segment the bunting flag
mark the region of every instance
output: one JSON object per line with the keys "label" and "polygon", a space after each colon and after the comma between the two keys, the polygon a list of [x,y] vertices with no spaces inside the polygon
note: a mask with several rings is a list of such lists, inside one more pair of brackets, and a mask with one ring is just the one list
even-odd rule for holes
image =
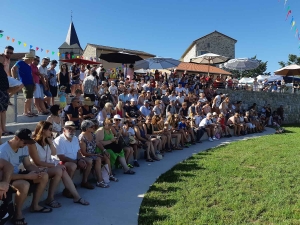
{"label": "bunting flag", "polygon": [[291,29],[295,26],[296,22],[294,21],[293,21]]}
{"label": "bunting flag", "polygon": [[15,40],[16,39],[12,38],[12,42],[15,42]]}
{"label": "bunting flag", "polygon": [[32,47],[34,46],[30,45],[30,49],[34,48]]}
{"label": "bunting flag", "polygon": [[80,58],[78,55],[76,58]]}
{"label": "bunting flag", "polygon": [[19,46],[21,43],[21,41],[18,41]]}
{"label": "bunting flag", "polygon": [[72,55],[72,59],[76,58],[74,57],[76,56]]}
{"label": "bunting flag", "polygon": [[58,51],[57,55],[60,56],[60,53]]}
{"label": "bunting flag", "polygon": [[289,16],[292,12],[290,9],[287,14],[286,19],[287,20]]}
{"label": "bunting flag", "polygon": [[10,38],[8,35],[7,37],[6,37],[8,41]]}
{"label": "bunting flag", "polygon": [[39,49],[39,47],[36,47],[36,51],[40,50]]}
{"label": "bunting flag", "polygon": [[25,48],[27,45],[25,42],[24,44],[23,44]]}
{"label": "bunting flag", "polygon": [[296,31],[295,36],[296,37],[297,36],[299,31],[298,30],[295,26]]}
{"label": "bunting flag", "polygon": [[52,55],[56,54],[54,53],[56,52],[52,51]]}
{"label": "bunting flag", "polygon": [[43,48],[41,48],[41,52],[43,52]]}
{"label": "bunting flag", "polygon": [[65,54],[61,54],[61,55],[64,59],[65,55]]}
{"label": "bunting flag", "polygon": [[291,26],[294,21],[294,17],[293,15],[290,23]]}
{"label": "bunting flag", "polygon": [[3,36],[3,34],[0,34],[0,38],[4,37]]}
{"label": "bunting flag", "polygon": [[49,52],[49,50],[46,50],[47,55]]}
{"label": "bunting flag", "polygon": [[285,0],[284,7],[285,7],[288,0]]}

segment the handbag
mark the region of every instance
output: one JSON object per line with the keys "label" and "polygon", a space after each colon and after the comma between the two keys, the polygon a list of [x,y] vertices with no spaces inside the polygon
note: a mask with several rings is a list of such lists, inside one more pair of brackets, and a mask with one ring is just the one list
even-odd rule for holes
{"label": "handbag", "polygon": [[109,172],[108,164],[106,164],[102,166],[101,171],[102,176],[103,180],[105,183],[109,183],[110,182],[109,177],[110,179]]}
{"label": "handbag", "polygon": [[129,143],[133,145],[134,144],[136,144],[136,139],[134,138],[135,137],[130,135],[129,138]]}
{"label": "handbag", "polygon": [[124,147],[128,147],[130,145],[127,143],[126,142],[122,135],[121,134],[118,140],[118,145],[122,150]]}

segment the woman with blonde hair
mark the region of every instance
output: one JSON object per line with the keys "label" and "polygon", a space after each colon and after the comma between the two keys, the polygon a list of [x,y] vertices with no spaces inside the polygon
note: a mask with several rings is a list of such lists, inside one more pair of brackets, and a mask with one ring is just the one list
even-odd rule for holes
{"label": "woman with blonde hair", "polygon": [[109,102],[108,102],[106,103],[105,103],[104,107],[101,109],[100,110],[97,116],[97,120],[99,124],[102,124],[106,119],[107,117],[108,119],[113,117],[114,113],[113,106],[113,104]]}
{"label": "woman with blonde hair", "polygon": [[116,115],[118,115],[122,118],[126,117],[125,116],[125,111],[123,107],[123,102],[122,101],[118,101],[117,106],[116,104],[115,111]]}
{"label": "woman with blonde hair", "polygon": [[54,145],[53,146],[52,131],[53,127],[51,122],[45,121],[40,121],[36,127],[32,138],[36,141],[35,148],[29,148],[29,153],[30,157],[35,165],[41,168],[48,173],[50,179],[50,183],[48,191],[48,196],[46,200],[46,205],[54,208],[58,208],[62,205],[54,199],[55,190],[56,190],[61,179],[66,188],[72,195],[74,203],[78,203],[82,205],[89,205],[89,203],[82,198],[81,198],[76,189],[72,180],[68,174],[65,166],[58,164],[59,161],[54,160],[50,157],[56,155],[56,149]]}
{"label": "woman with blonde hair", "polygon": [[171,150],[169,145],[167,149],[166,150],[166,145],[168,141],[168,140],[167,136],[163,134],[163,130],[159,127],[158,123],[160,120],[160,116],[153,116],[152,119],[151,123],[152,129],[153,134],[159,136],[157,137],[161,138],[161,146],[162,152],[166,151],[168,152],[172,151]]}

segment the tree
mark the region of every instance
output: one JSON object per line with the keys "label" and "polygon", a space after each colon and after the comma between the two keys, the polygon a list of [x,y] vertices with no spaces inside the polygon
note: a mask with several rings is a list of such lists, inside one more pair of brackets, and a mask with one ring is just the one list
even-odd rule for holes
{"label": "tree", "polygon": [[[231,70],[228,72],[231,72],[233,76],[238,77],[255,77],[259,75],[271,75],[271,73],[270,72],[266,72],[267,68],[267,65],[268,61],[264,62],[262,60],[258,60],[260,64],[259,65],[256,69],[244,71],[235,70]],[[255,56],[250,59],[257,59],[257,57]]]}
{"label": "tree", "polygon": [[300,65],[300,57],[297,57],[297,55],[291,54],[289,54],[288,59],[288,61],[287,62],[283,62],[283,61],[278,62],[281,67],[284,67],[288,65],[295,64]]}

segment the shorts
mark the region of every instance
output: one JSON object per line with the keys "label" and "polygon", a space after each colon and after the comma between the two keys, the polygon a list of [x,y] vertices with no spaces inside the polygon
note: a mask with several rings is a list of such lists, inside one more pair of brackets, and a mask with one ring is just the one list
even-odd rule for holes
{"label": "shorts", "polygon": [[26,100],[27,99],[32,99],[33,97],[33,95],[35,84],[30,84],[28,85],[24,85],[23,89],[22,87],[23,94]]}
{"label": "shorts", "polygon": [[[34,183],[33,180],[31,180],[21,179],[27,181],[30,185],[28,192],[28,193],[32,193],[36,190],[37,184]],[[27,174],[31,172],[29,171],[22,171],[20,170],[18,174]],[[16,180],[13,180],[10,182],[10,184],[14,184],[12,183]]]}
{"label": "shorts", "polygon": [[51,97],[57,97],[58,90],[57,86],[53,86],[49,85],[51,95],[53,96]]}
{"label": "shorts", "polygon": [[0,112],[2,112],[7,111],[9,99],[9,95],[7,91],[0,91]]}
{"label": "shorts", "polygon": [[78,80],[71,80],[71,84],[73,85],[80,84],[80,81]]}
{"label": "shorts", "polygon": [[64,109],[66,107],[67,103],[65,102],[60,102],[60,109]]}
{"label": "shorts", "polygon": [[43,86],[40,84],[36,83],[35,86],[36,86],[36,90],[34,92],[33,97],[36,99],[40,99],[38,98],[43,99],[44,97],[43,90]]}
{"label": "shorts", "polygon": [[51,90],[44,90],[44,95],[47,97],[52,97],[52,95],[50,91]]}
{"label": "shorts", "polygon": [[18,81],[20,80],[15,79],[12,77],[8,76],[9,86],[10,87],[14,87],[23,85],[22,84],[22,82]]}

